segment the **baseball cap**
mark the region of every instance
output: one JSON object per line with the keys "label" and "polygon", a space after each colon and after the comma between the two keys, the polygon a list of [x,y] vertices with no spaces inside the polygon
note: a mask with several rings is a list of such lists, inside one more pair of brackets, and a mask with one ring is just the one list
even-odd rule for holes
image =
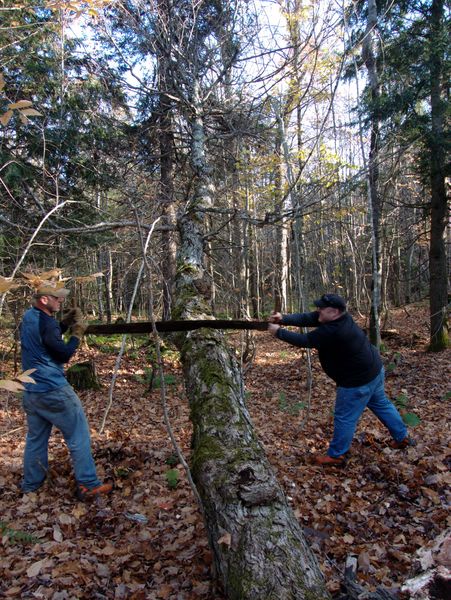
{"label": "baseball cap", "polygon": [[34,294],[35,297],[46,296],[53,296],[59,298],[65,298],[70,294],[70,290],[64,287],[64,283],[60,282],[51,282],[47,281],[42,283],[36,290]]}
{"label": "baseball cap", "polygon": [[320,308],[324,308],[329,307],[336,308],[342,310],[346,310],[346,301],[340,296],[336,294],[330,293],[332,294],[324,294],[318,299],[314,301],[314,305]]}

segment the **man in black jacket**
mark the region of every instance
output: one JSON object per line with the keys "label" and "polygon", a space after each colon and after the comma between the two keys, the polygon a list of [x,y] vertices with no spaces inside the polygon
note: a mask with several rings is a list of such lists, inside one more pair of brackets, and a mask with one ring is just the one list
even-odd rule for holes
{"label": "man in black jacket", "polygon": [[[346,302],[341,296],[334,294],[326,294],[314,302],[317,308],[314,312],[289,315],[274,312],[269,319],[268,332],[274,336],[295,346],[317,349],[320,362],[326,374],[334,380],[337,385],[336,401],[334,411],[334,434],[326,456],[315,456],[316,463],[324,466],[345,464],[345,456],[351,444],[358,420],[367,406],[388,429],[393,439],[390,445],[396,449],[404,448],[414,443],[407,435],[407,429],[398,411],[386,396],[384,388],[384,369],[377,349],[371,344],[363,331],[354,321],[346,309]],[[300,334],[281,328],[280,325],[288,325],[317,328],[305,334]]]}

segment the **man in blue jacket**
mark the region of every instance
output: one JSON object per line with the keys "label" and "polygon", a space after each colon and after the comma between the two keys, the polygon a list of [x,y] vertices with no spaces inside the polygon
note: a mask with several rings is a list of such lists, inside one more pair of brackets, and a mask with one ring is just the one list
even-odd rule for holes
{"label": "man in blue jacket", "polygon": [[[35,383],[26,383],[23,398],[23,405],[26,415],[28,428],[24,456],[24,472],[21,490],[26,493],[39,489],[46,479],[48,468],[48,441],[53,425],[61,431],[70,452],[77,485],[77,496],[83,501],[111,492],[112,484],[104,484],[98,479],[91,449],[89,427],[79,398],[67,381],[64,372],[64,363],[68,362],[77,349],[86,328],[79,308],[72,309],[65,314],[60,324],[54,317],[69,293],[64,287],[58,287],[49,282],[40,286],[33,297],[33,307],[25,312],[20,328],[22,355],[22,365],[24,370],[35,369],[32,375]],[[71,336],[66,344],[63,340],[62,335],[70,327]]]}
{"label": "man in blue jacket", "polygon": [[[407,429],[397,409],[387,397],[384,388],[384,371],[380,356],[376,348],[371,344],[363,331],[354,321],[346,309],[346,302],[341,296],[334,294],[326,294],[314,302],[317,308],[314,312],[289,315],[274,312],[269,319],[268,332],[277,338],[296,346],[317,349],[320,362],[325,373],[335,381],[337,388],[334,412],[334,434],[326,455],[317,455],[314,460],[321,466],[344,465],[346,454],[350,447],[358,420],[367,406],[388,429],[393,439],[390,444],[392,448],[401,449],[414,444],[407,434]],[[307,327],[316,327],[305,335],[283,329],[280,325]]]}

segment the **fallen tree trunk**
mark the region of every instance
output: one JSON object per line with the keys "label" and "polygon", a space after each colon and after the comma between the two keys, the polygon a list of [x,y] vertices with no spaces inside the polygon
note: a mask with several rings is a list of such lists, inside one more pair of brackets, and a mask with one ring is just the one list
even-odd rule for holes
{"label": "fallen tree trunk", "polygon": [[244,600],[308,600],[329,598],[323,577],[316,560],[305,540],[302,530],[279,485],[263,449],[254,432],[244,399],[244,393],[239,371],[219,331],[203,330],[189,333],[181,346],[181,355],[187,392],[190,402],[193,431],[192,474],[201,498],[211,547],[213,551],[216,569],[228,598]]}
{"label": "fallen tree trunk", "polygon": [[[202,319],[200,320],[180,320],[156,321],[155,324],[157,332],[176,332],[196,330],[202,328],[225,329],[257,330],[266,331],[268,327],[268,322],[263,321],[227,320]],[[153,330],[152,322],[143,322],[100,324],[89,325],[85,333],[96,335],[131,334],[136,334],[151,333]]]}

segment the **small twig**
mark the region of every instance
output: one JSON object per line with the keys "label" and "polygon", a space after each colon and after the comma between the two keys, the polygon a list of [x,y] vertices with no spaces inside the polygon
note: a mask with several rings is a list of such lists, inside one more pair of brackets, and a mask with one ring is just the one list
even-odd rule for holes
{"label": "small twig", "polygon": [[4,433],[0,435],[0,438],[6,437],[11,434],[24,429],[26,427],[22,426],[17,428],[16,428]]}
{"label": "small twig", "polygon": [[[150,282],[148,287],[149,293],[149,315],[153,331],[153,338],[155,345],[156,360],[160,381],[160,396],[163,412],[163,417],[169,437],[180,464],[184,467],[188,482],[198,505],[199,510],[205,521],[205,515],[200,495],[192,477],[189,466],[177,441],[170,421],[164,377],[163,359],[161,353],[160,339],[158,333],[153,308],[153,290]],[[146,269],[149,276],[148,280],[151,282],[152,269],[147,258],[147,244],[144,245],[143,237],[141,232],[139,219],[134,206],[133,208],[136,219],[142,247],[143,261],[143,265]]]}
{"label": "small twig", "polygon": [[[121,347],[116,360],[115,368],[111,382],[109,392],[109,398],[107,406],[105,410],[101,425],[99,432],[103,433],[108,415],[113,403],[113,393],[120,366],[126,343],[127,335],[123,335],[122,340]],[[128,311],[127,318],[127,322],[130,322],[134,303],[137,293],[145,264],[145,260],[143,259],[140,269],[138,273]],[[144,254],[146,251],[155,226],[160,218],[158,218],[153,222],[153,227],[149,230],[144,248]]]}
{"label": "small twig", "polygon": [[304,417],[301,421],[298,427],[299,432],[303,430],[307,424],[310,416],[312,400],[313,379],[312,368],[312,356],[311,349],[307,347],[307,367],[308,371],[307,382],[308,393],[306,407],[306,413]]}

